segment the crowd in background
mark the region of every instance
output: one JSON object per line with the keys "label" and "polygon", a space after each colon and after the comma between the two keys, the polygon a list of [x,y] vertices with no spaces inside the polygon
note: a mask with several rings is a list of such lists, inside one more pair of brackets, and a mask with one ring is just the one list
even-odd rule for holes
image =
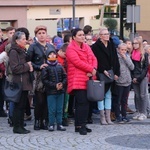
{"label": "crowd in background", "polygon": [[[91,26],[87,25],[82,29],[79,28],[63,31],[61,37],[56,35],[57,36],[51,37],[47,32],[47,27],[40,25],[34,29],[35,37],[31,38],[28,29],[21,27],[16,29],[13,27],[6,27],[6,37],[4,40],[2,31],[0,28],[0,117],[8,117],[8,124],[13,128],[13,133],[26,134],[31,132],[25,128],[26,125],[24,121],[34,119],[33,130],[43,130],[54,131],[56,125],[58,131],[66,131],[65,127],[74,122],[75,128],[75,132],[79,132],[81,135],[85,135],[93,130],[87,127],[88,122],[93,124],[92,113],[100,114],[100,123],[103,125],[112,125],[116,123],[122,124],[131,122],[126,113],[134,113],[133,119],[141,121],[150,117],[150,108],[148,92],[148,84],[150,80],[150,71],[149,67],[150,61],[150,46],[147,41],[142,39],[142,37],[135,37],[132,42],[130,39],[120,40],[119,37],[110,34],[107,28],[101,28],[98,34],[93,35]],[[114,71],[114,81],[110,83],[105,83],[105,95],[104,100],[96,102],[92,102],[87,99],[87,86],[86,84],[90,77],[99,81],[99,73],[102,73],[108,77],[109,77],[109,70]],[[6,102],[6,109],[8,112],[8,116],[4,109],[3,88],[6,80],[10,82],[22,82],[23,88],[19,103],[10,102]],[[134,89],[135,112],[128,107],[128,97],[131,89]],[[34,110],[34,116],[32,116],[31,111],[32,107]]]}

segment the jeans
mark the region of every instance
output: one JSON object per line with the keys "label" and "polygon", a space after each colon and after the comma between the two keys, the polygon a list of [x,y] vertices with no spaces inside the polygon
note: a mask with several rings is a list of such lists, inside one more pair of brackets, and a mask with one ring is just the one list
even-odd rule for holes
{"label": "jeans", "polygon": [[146,76],[140,83],[134,84],[133,85],[133,86],[135,93],[137,109],[138,109],[139,113],[145,113],[143,114],[147,115],[147,106],[149,97],[148,92],[148,79]]}
{"label": "jeans", "polygon": [[56,123],[61,125],[62,123],[63,107],[64,98],[64,94],[59,94],[55,95],[48,95],[47,97],[48,111],[48,115],[50,127],[52,125],[54,125],[55,121],[56,118]]}
{"label": "jeans", "polygon": [[14,106],[15,106],[14,102],[9,102],[9,117],[13,117]]}
{"label": "jeans", "polygon": [[107,109],[111,109],[111,100],[112,102],[111,97],[111,90],[110,89],[105,93],[105,97],[104,100],[100,101],[98,101],[98,109],[101,110]]}
{"label": "jeans", "polygon": [[[130,89],[130,85],[126,87],[124,86],[120,86],[116,85],[117,91],[118,91],[118,95],[116,96],[115,103],[115,114],[117,118],[119,118],[120,114],[124,117],[126,117],[127,100],[129,93]],[[120,109],[121,106],[121,111]]]}

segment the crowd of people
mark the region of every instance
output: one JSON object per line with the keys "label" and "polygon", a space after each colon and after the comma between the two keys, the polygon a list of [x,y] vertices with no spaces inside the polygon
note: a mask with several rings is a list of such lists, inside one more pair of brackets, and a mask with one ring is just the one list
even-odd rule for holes
{"label": "crowd of people", "polygon": [[[100,29],[99,33],[93,38],[91,26],[87,25],[82,29],[78,28],[61,32],[63,37],[55,36],[52,38],[48,35],[46,26],[40,25],[34,29],[35,37],[31,39],[28,29],[23,27],[15,29],[14,27],[7,27],[6,30],[5,39],[4,39],[2,30],[0,28],[0,117],[7,117],[4,107],[3,89],[6,80],[10,82],[22,82],[23,87],[19,103],[10,102],[6,102],[6,108],[8,111],[8,122],[14,133],[23,134],[31,133],[25,127],[26,125],[24,121],[34,119],[33,130],[47,130],[51,132],[55,130],[55,124],[58,131],[66,131],[66,126],[72,121],[67,118],[74,118],[75,131],[82,135],[85,135],[93,130],[87,127],[87,123],[93,123],[92,117],[92,113],[95,112],[100,114],[100,125],[112,125],[115,123],[127,123],[131,120],[127,117],[127,112],[134,113],[128,106],[128,98],[130,90],[134,89],[135,108],[136,110],[133,118],[141,121],[150,116],[150,108],[148,92],[149,75],[150,71],[149,67],[150,61],[150,46],[147,41],[142,39],[142,37],[135,37],[133,41],[127,39],[124,41],[120,40],[117,36],[110,35],[108,29],[104,27]],[[114,74],[113,81],[109,83],[105,82],[104,98],[102,101],[92,102],[87,99],[87,82],[91,76],[93,80],[100,80],[99,74],[103,74],[107,77],[110,77],[110,69]],[[31,108],[34,108],[34,118],[31,113]]]}

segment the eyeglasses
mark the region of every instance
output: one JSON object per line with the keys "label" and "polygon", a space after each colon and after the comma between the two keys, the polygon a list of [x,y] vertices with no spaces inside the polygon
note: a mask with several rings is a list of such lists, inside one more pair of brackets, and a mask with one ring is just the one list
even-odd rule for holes
{"label": "eyeglasses", "polygon": [[107,33],[103,34],[101,34],[99,35],[109,36],[110,34],[111,33]]}
{"label": "eyeglasses", "polygon": [[140,44],[138,43],[134,42],[136,43],[131,43],[135,45],[136,44]]}
{"label": "eyeglasses", "polygon": [[93,39],[86,39],[88,41]]}

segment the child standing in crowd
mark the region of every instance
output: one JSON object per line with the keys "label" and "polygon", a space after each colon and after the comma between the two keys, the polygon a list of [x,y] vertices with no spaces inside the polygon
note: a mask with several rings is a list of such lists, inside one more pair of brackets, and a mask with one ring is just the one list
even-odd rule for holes
{"label": "child standing in crowd", "polygon": [[142,43],[142,39],[138,37],[135,37],[133,41],[133,49],[131,57],[135,67],[133,71],[132,72],[132,76],[133,80],[132,80],[136,98],[135,104],[138,112],[132,119],[143,120],[147,118],[147,113],[148,95],[148,80],[147,76],[148,68],[148,54],[144,51]]}
{"label": "child standing in crowd", "polygon": [[[66,72],[67,72],[67,68],[66,57],[66,50],[68,46],[68,43],[64,43],[60,49],[57,54],[58,54],[57,57],[58,62],[63,66]],[[68,106],[69,98],[69,94],[65,93],[64,98],[63,114],[63,123],[62,121],[63,126],[68,126]]]}
{"label": "child standing in crowd", "polygon": [[[127,99],[130,89],[131,81],[132,81],[131,77],[131,73],[130,71],[134,69],[134,65],[131,60],[129,55],[127,53],[127,45],[125,43],[121,43],[118,47],[118,55],[120,66],[120,75],[118,79],[116,81],[116,89],[118,92],[117,97],[116,95],[115,108],[115,115],[118,123],[122,123],[129,122],[129,120],[126,116],[126,109]],[[121,109],[120,111],[120,107],[121,105]]]}
{"label": "child standing in crowd", "polygon": [[52,49],[46,51],[47,62],[46,62],[48,66],[46,67],[42,70],[42,80],[45,86],[47,95],[48,111],[49,122],[49,126],[48,130],[50,131],[54,131],[54,127],[55,119],[56,119],[57,126],[57,130],[64,131],[66,130],[62,125],[63,104],[64,99],[64,95],[66,84],[66,74],[62,66],[57,62],[56,57],[56,52],[54,48],[50,48]]}

